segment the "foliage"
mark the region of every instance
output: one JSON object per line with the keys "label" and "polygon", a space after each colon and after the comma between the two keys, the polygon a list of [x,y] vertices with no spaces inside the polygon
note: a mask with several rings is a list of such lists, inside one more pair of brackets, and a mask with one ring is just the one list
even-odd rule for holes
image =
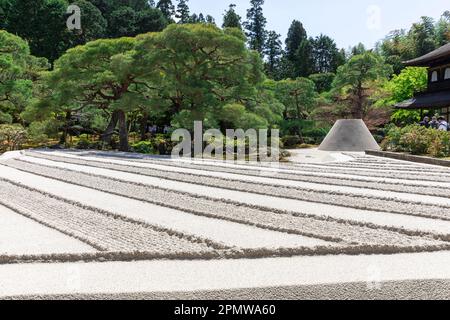
{"label": "foliage", "polygon": [[224,14],[222,27],[225,28],[237,28],[241,30],[242,30],[242,24],[241,20],[242,18],[237,14],[235,10],[236,6],[235,4],[230,4],[229,8]]}
{"label": "foliage", "polygon": [[347,102],[353,118],[358,119],[362,119],[367,112],[371,104],[368,92],[372,87],[374,82],[386,80],[392,72],[392,67],[386,64],[380,56],[371,52],[367,52],[363,54],[354,56],[344,65],[339,67],[333,85],[335,92],[340,95],[340,99]]}
{"label": "foliage", "polygon": [[33,81],[38,77],[36,73],[48,67],[45,59],[39,59],[30,55],[28,44],[20,38],[0,29],[0,119],[0,123],[9,123],[21,121],[20,113],[24,110],[26,106],[32,99],[33,87]]}
{"label": "foliage", "polygon": [[22,144],[26,143],[26,136],[27,134],[25,129],[21,125],[17,124],[4,124],[0,126],[0,152],[11,151],[18,150]]}
{"label": "foliage", "polygon": [[276,78],[280,78],[279,70],[281,61],[282,53],[283,55],[282,43],[280,39],[280,35],[273,31],[269,31],[267,38],[266,47],[264,51],[267,58],[267,61],[265,65],[266,72],[267,76],[274,79]]}
{"label": "foliage", "polygon": [[263,13],[263,7],[265,0],[250,0],[251,7],[247,10],[247,19],[244,23],[244,26],[247,31],[246,33],[250,49],[254,50],[258,52],[262,55],[263,53],[267,37],[267,32],[265,28],[267,23],[267,21]]}
{"label": "foliage", "polygon": [[294,119],[307,119],[315,105],[315,99],[317,95],[314,82],[305,78],[298,78],[294,80],[290,79],[279,81],[276,87],[276,96],[279,101],[282,102],[286,109],[285,112],[287,118]]}
{"label": "foliage", "polygon": [[446,157],[450,156],[450,133],[446,131],[441,131],[429,128],[425,128],[416,124],[400,128],[393,125],[388,128],[386,139],[383,141],[382,146],[384,150],[387,150],[399,152],[408,152],[417,155],[426,155],[428,154],[434,157]]}
{"label": "foliage", "polygon": [[321,93],[326,92],[331,90],[333,81],[334,81],[335,75],[334,73],[316,73],[318,74],[313,74],[308,77],[309,79],[315,83],[317,93]]}

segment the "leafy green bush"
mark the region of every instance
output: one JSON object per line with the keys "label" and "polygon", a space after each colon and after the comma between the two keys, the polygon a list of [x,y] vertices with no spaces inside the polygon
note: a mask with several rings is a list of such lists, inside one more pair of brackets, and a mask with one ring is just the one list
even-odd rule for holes
{"label": "leafy green bush", "polygon": [[17,150],[26,142],[27,133],[25,129],[21,125],[17,124],[4,124],[0,126],[0,152],[12,151]]}
{"label": "leafy green bush", "polygon": [[411,125],[401,128],[394,126],[390,126],[387,131],[386,139],[383,141],[382,146],[383,150],[387,151],[402,152],[407,152],[416,155],[429,155],[435,157],[446,157],[450,156],[450,133],[445,131],[440,131],[419,126],[420,125]]}
{"label": "leafy green bush", "polygon": [[303,143],[303,140],[300,138],[301,137],[296,135],[292,136],[289,135],[282,138],[281,139],[281,140],[283,147],[288,148],[293,148]]}
{"label": "leafy green bush", "polygon": [[155,150],[154,149],[151,141],[141,141],[131,145],[133,151],[137,153],[147,154],[151,154],[154,153]]}

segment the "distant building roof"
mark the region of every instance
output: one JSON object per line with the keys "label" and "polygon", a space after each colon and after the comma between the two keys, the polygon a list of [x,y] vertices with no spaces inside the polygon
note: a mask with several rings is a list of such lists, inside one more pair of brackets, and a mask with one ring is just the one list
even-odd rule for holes
{"label": "distant building roof", "polygon": [[441,92],[426,93],[418,94],[413,98],[402,102],[395,105],[396,108],[401,109],[418,109],[431,108],[429,109],[436,108],[444,108],[450,106],[450,91],[439,91]]}
{"label": "distant building roof", "polygon": [[426,67],[431,65],[432,64],[441,60],[449,60],[450,58],[450,43],[449,43],[427,54],[412,60],[406,61],[403,63],[408,66]]}

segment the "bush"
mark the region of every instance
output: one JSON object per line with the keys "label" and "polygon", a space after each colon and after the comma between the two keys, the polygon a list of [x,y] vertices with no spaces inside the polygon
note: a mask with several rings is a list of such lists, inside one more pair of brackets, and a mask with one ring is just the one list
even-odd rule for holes
{"label": "bush", "polygon": [[86,134],[83,134],[79,136],[79,139],[76,145],[76,148],[82,150],[102,150],[102,143],[98,141],[91,141]]}
{"label": "bush", "polygon": [[386,138],[383,142],[382,145],[383,150],[387,151],[402,152],[407,152],[416,155],[429,155],[435,157],[450,157],[450,133],[448,132],[425,128],[418,125],[410,125],[403,128],[399,128],[395,126],[388,127]]}
{"label": "bush", "polygon": [[283,147],[288,148],[294,148],[303,143],[303,141],[299,136],[293,135],[295,136],[286,136],[282,138],[281,139],[281,140]]}
{"label": "bush", "polygon": [[131,145],[133,152],[145,154],[151,154],[155,151],[151,142],[149,141],[141,141]]}
{"label": "bush", "polygon": [[27,134],[26,130],[22,126],[18,124],[5,124],[0,126],[0,152],[12,151],[17,150],[26,142]]}

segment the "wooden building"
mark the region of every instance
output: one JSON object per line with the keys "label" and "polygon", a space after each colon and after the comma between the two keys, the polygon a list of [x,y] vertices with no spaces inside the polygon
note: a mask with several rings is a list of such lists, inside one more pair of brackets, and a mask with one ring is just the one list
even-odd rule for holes
{"label": "wooden building", "polygon": [[395,107],[399,109],[416,110],[430,110],[430,116],[437,114],[446,117],[448,122],[450,118],[450,44],[447,44],[421,57],[405,62],[405,66],[428,67],[428,87],[426,91],[416,94],[412,99],[396,104]]}

